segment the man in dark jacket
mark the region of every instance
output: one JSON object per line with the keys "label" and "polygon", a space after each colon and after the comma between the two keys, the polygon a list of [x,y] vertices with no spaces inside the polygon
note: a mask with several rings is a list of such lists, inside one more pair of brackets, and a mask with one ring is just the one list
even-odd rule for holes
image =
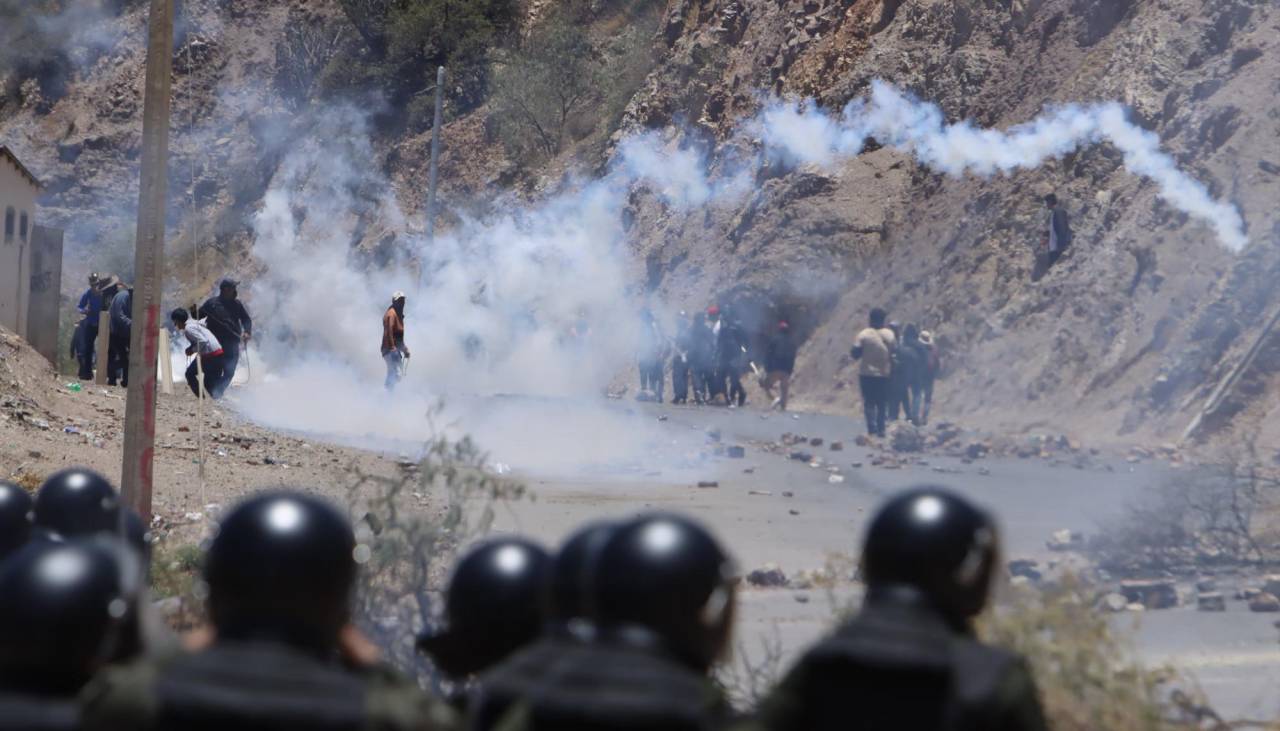
{"label": "man in dark jacket", "polygon": [[[795,361],[797,349],[790,332],[789,322],[783,320],[778,323],[776,331],[769,337],[765,358],[765,373],[761,378],[760,384],[772,402],[772,407],[784,411],[787,407],[789,392],[789,384]],[[774,400],[772,388],[776,383],[780,388],[780,396]]]}
{"label": "man in dark jacket", "polygon": [[868,528],[861,563],[868,590],[860,613],[810,649],[762,704],[757,726],[768,731],[848,729],[934,731],[1044,731],[1046,725],[1034,680],[1025,661],[1013,653],[983,644],[975,638],[970,624],[986,603],[999,552],[996,527],[990,516],[953,492],[928,486],[901,493],[882,507]]}
{"label": "man in dark jacket", "polygon": [[1060,204],[1056,195],[1051,193],[1043,197],[1045,206],[1049,213],[1046,223],[1046,229],[1041,238],[1041,248],[1043,265],[1038,263],[1035,280],[1044,275],[1061,257],[1069,247],[1072,242],[1073,237],[1066,210]]}
{"label": "man in dark jacket", "polygon": [[681,310],[678,317],[672,361],[673,404],[683,404],[687,402],[690,380],[690,366],[689,355],[692,345],[690,338],[691,330],[691,322],[686,312]]}
{"label": "man in dark jacket", "polygon": [[918,326],[914,324],[907,324],[903,330],[902,351],[901,361],[904,372],[908,393],[905,403],[908,419],[917,426],[923,425],[922,412],[926,383],[929,379],[929,361],[932,354],[921,341]]}
{"label": "man in dark jacket", "polygon": [[99,316],[105,309],[103,289],[105,285],[112,278],[93,273],[89,275],[89,286],[83,294],[78,303],[78,311],[83,317],[76,330],[73,340],[73,349],[79,365],[78,376],[79,380],[91,380],[95,377],[93,371],[96,342],[99,331]]}
{"label": "man in dark jacket", "polygon": [[109,307],[110,319],[110,332],[108,362],[108,385],[128,386],[128,373],[132,317],[132,299],[133,287],[129,285],[122,285],[112,300]]}
{"label": "man in dark jacket", "polygon": [[218,399],[224,393],[234,377],[240,356],[242,344],[247,344],[252,337],[252,320],[244,306],[238,299],[238,281],[227,278],[221,281],[218,295],[209,298],[198,310],[196,319],[205,319],[208,328],[216,338],[224,350],[223,373],[215,392],[210,395]]}
{"label": "man in dark jacket", "polygon": [[638,363],[640,374],[640,389],[637,400],[652,400],[662,404],[664,397],[664,372],[667,349],[667,341],[660,324],[648,308],[644,308],[641,313],[640,322],[641,327],[638,352]]}
{"label": "man in dark jacket", "polygon": [[901,412],[902,418],[911,419],[912,409],[910,383],[913,376],[919,369],[918,351],[903,347],[903,329],[899,323],[894,322],[889,325],[899,346],[894,348],[891,354],[892,366],[889,385],[890,393],[888,404],[888,420],[897,421]]}
{"label": "man in dark jacket", "polygon": [[689,363],[693,381],[694,403],[701,404],[708,402],[713,394],[713,387],[715,360],[715,336],[707,322],[705,314],[697,313],[694,317],[689,336]]}
{"label": "man in dark jacket", "polygon": [[746,394],[741,381],[741,376],[744,365],[748,343],[746,332],[739,321],[726,312],[723,316],[717,342],[716,385],[721,388],[727,387],[725,393],[727,405],[731,408],[744,406]]}

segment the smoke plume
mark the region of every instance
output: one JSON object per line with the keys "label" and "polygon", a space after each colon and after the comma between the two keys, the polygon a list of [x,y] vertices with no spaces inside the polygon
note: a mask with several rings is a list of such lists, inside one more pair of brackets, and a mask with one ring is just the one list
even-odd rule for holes
{"label": "smoke plume", "polygon": [[969,173],[985,176],[1038,167],[1049,159],[1059,157],[1085,146],[1108,141],[1123,153],[1126,170],[1157,184],[1160,196],[1179,210],[1210,225],[1225,248],[1239,252],[1247,243],[1242,216],[1234,206],[1213,199],[1205,186],[1177,168],[1173,158],[1161,150],[1158,136],[1128,121],[1124,108],[1115,102],[1087,106],[1069,105],[1051,109],[1036,119],[1004,131],[978,128],[968,121],[947,124],[939,107],[910,97],[886,82],[875,80],[868,98],[852,100],[838,117],[792,103],[777,103],[768,107],[752,124],[768,146],[782,152],[791,162],[825,165],[858,154],[867,138],[912,153],[924,166],[956,177]]}
{"label": "smoke plume", "polygon": [[[449,405],[434,423],[472,434],[500,459],[527,468],[559,470],[593,460],[616,465],[649,457],[662,436],[648,417],[610,406],[600,396],[613,378],[634,368],[642,305],[667,314],[662,302],[646,301],[633,283],[642,280],[629,252],[622,214],[634,185],[641,184],[676,209],[727,204],[742,199],[761,160],[742,160],[651,131],[621,141],[605,176],[579,182],[539,203],[499,202],[495,214],[465,220],[429,242],[399,207],[391,185],[379,170],[365,109],[325,108],[291,141],[255,219],[255,257],[264,265],[250,292],[260,335],[258,373],[242,406],[252,417],[281,427],[335,433],[387,448],[409,447],[430,429],[424,416],[441,397]],[[876,82],[868,98],[849,104],[839,116],[787,103],[774,103],[739,130],[763,141],[766,152],[789,163],[829,165],[860,152],[867,137],[911,152],[925,165],[951,175],[985,175],[1031,167],[1085,145],[1109,141],[1123,151],[1128,170],[1154,180],[1171,204],[1214,225],[1223,244],[1238,250],[1246,243],[1241,219],[1234,207],[1211,200],[1203,186],[1175,168],[1153,135],[1128,124],[1121,106],[1063,107],[1007,131],[983,130],[965,122],[947,125],[938,107],[910,98],[886,83]],[[381,320],[395,290],[407,292],[406,341],[413,354],[405,380],[392,393],[382,389]],[[355,244],[382,241],[372,252]]]}

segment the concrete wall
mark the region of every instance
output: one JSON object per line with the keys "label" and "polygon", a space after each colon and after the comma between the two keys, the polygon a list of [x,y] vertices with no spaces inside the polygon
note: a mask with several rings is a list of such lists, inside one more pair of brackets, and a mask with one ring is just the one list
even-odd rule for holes
{"label": "concrete wall", "polygon": [[27,337],[27,307],[30,279],[30,244],[35,222],[37,187],[6,157],[0,155],[0,324],[23,337]]}
{"label": "concrete wall", "polygon": [[31,236],[30,257],[29,298],[27,308],[27,341],[35,350],[43,355],[56,367],[58,363],[63,237],[62,230],[36,226]]}

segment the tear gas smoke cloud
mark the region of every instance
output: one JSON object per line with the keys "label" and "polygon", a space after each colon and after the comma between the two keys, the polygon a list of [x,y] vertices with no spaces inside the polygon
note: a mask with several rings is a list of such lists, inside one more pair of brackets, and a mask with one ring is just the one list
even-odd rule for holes
{"label": "tear gas smoke cloud", "polygon": [[[607,407],[599,396],[611,377],[633,367],[639,323],[621,213],[638,181],[676,208],[732,203],[748,190],[756,159],[740,165],[722,155],[713,177],[709,151],[646,131],[623,140],[603,178],[580,182],[536,205],[508,201],[486,218],[469,218],[431,243],[412,229],[378,166],[364,109],[325,108],[289,146],[254,221],[255,255],[265,267],[250,290],[258,321],[260,354],[270,378],[253,385],[242,404],[250,416],[281,427],[341,433],[385,445],[412,444],[428,431],[424,415],[440,396],[447,397],[448,411],[437,421],[473,435],[496,456],[525,468],[559,469],[592,460],[611,462],[642,459],[661,435],[650,420]],[[945,125],[940,110],[877,81],[868,99],[853,103],[839,117],[789,104],[773,104],[742,128],[794,163],[828,164],[859,153],[867,136],[912,152],[926,165],[950,174],[1003,172],[1035,165],[1086,144],[1109,140],[1123,151],[1130,171],[1155,179],[1168,201],[1215,224],[1224,243],[1238,249],[1245,241],[1238,212],[1209,198],[1204,187],[1176,169],[1151,134],[1131,126],[1118,105],[1061,108],[1006,132],[978,129],[967,123]],[[379,353],[380,319],[396,289],[407,292],[407,343],[413,353],[406,381],[391,395],[380,387],[386,370]],[[360,240],[392,242],[371,253],[353,248]],[[500,394],[523,394],[521,399],[493,398]]]}
{"label": "tear gas smoke cloud", "polygon": [[910,97],[886,82],[875,80],[868,98],[851,101],[839,116],[791,103],[777,103],[767,108],[752,125],[768,146],[784,153],[791,162],[825,165],[858,154],[867,138],[912,153],[923,165],[956,177],[970,172],[984,176],[1035,167],[1087,145],[1108,141],[1123,153],[1126,170],[1156,182],[1160,195],[1174,207],[1211,225],[1222,245],[1233,251],[1242,250],[1247,243],[1242,216],[1234,206],[1213,200],[1205,186],[1178,169],[1172,157],[1160,150],[1159,137],[1128,121],[1124,108],[1115,102],[1088,106],[1068,105],[1051,109],[1036,119],[1004,131],[978,128],[968,121],[947,124],[939,106]]}

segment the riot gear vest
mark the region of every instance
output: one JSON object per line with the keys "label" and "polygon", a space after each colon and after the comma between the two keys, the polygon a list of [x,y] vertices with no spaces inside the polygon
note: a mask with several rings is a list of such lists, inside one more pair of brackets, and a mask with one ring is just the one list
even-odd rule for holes
{"label": "riot gear vest", "polygon": [[79,708],[75,698],[46,697],[34,695],[4,692],[0,694],[0,731],[77,731],[81,730]]}
{"label": "riot gear vest", "polygon": [[154,691],[158,702],[157,727],[166,731],[227,729],[237,731],[281,731],[311,729],[318,731],[358,731],[365,728],[365,686],[360,677],[283,646],[252,643],[224,643],[202,652],[177,658],[158,675]]}
{"label": "riot gear vest", "polygon": [[620,640],[564,647],[554,665],[543,668],[541,680],[527,689],[523,702],[511,711],[501,727],[543,731],[703,731],[721,727],[728,718],[728,707],[721,695],[708,680],[656,647],[643,647]]}
{"label": "riot gear vest", "polygon": [[1030,674],[1018,655],[984,645],[948,625],[942,617],[915,596],[871,596],[860,614],[808,652],[763,705],[762,724],[769,729],[802,728],[812,731],[847,729],[852,718],[864,729],[917,729],[921,731],[1036,731],[1046,728]]}

